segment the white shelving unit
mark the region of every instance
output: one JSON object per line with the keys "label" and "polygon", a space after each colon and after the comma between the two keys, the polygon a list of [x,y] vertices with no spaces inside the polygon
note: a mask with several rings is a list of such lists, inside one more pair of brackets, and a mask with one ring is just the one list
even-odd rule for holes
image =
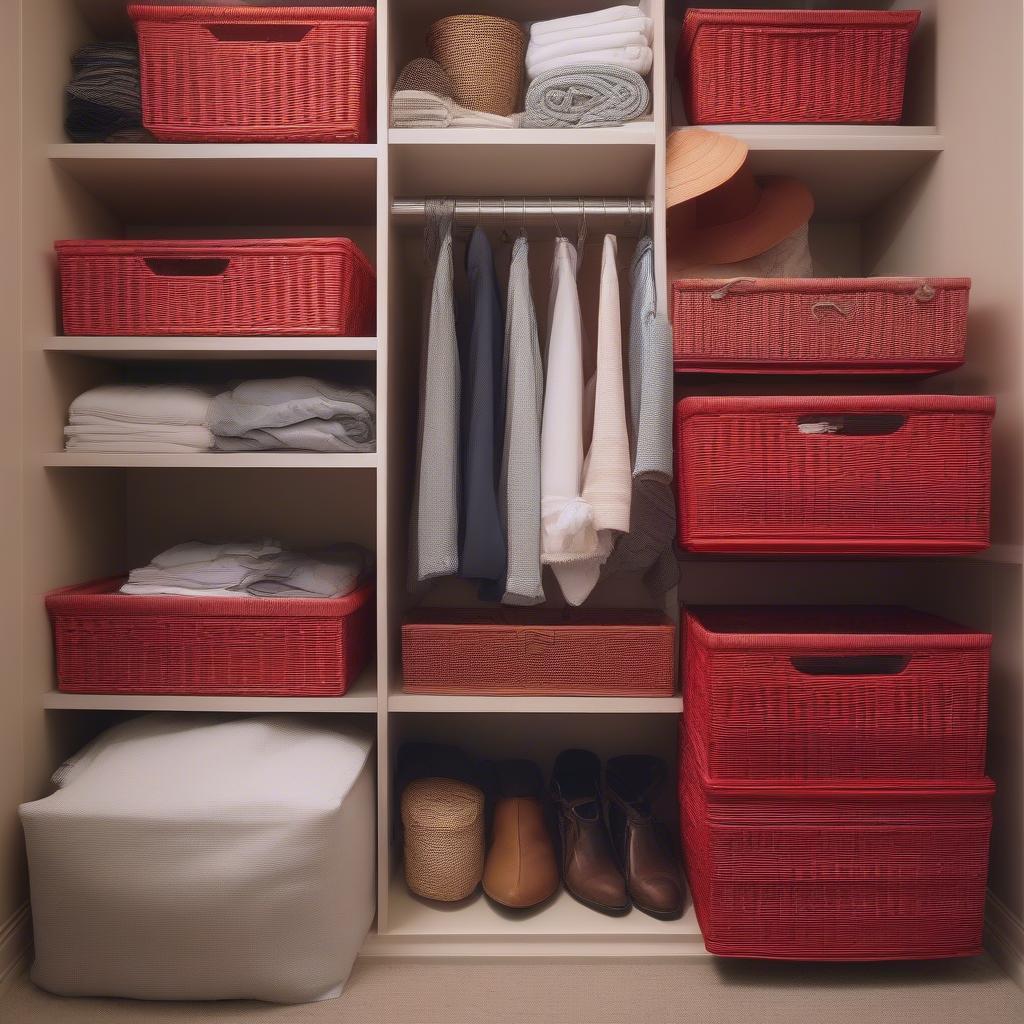
{"label": "white shelving unit", "polygon": [[[680,4],[641,0],[656,24],[652,115],[637,124],[601,130],[389,130],[387,101],[399,68],[422,51],[425,29],[436,17],[469,9],[531,20],[599,7],[593,0],[384,0],[377,4],[376,142],[367,145],[71,144],[61,141],[62,91],[70,53],[84,41],[130,30],[120,0],[37,0],[22,4],[23,92],[21,347],[11,365],[21,381],[16,423],[23,455],[16,552],[22,576],[9,617],[18,622],[17,667],[25,800],[39,795],[53,766],[114,714],[147,710],[288,711],[355,715],[376,727],[378,758],[378,915],[365,955],[429,957],[688,957],[705,955],[692,912],[677,922],[658,922],[639,913],[607,919],[561,895],[532,915],[504,915],[482,898],[452,907],[428,905],[407,894],[393,840],[392,764],[405,738],[448,740],[490,756],[533,756],[546,768],[561,747],[584,744],[604,755],[640,748],[674,757],[681,698],[471,697],[402,694],[399,623],[413,600],[406,592],[405,547],[414,447],[422,262],[420,230],[389,215],[393,198],[432,195],[654,197],[653,229],[665,307],[667,291],[664,192],[665,138],[683,124],[672,76]],[[1020,846],[1021,654],[1022,421],[1019,97],[1006,84],[1020,17],[1015,0],[990,0],[983,18],[956,0],[919,0],[925,14],[914,55],[907,127],[713,126],[747,141],[756,172],[796,174],[810,184],[817,202],[812,238],[819,274],[975,275],[968,365],[963,371],[904,387],[997,394],[994,552],[982,558],[828,562],[684,557],[679,599],[690,601],[906,601],[994,632],[992,771],[1000,785],[992,885],[1018,918]],[[292,542],[355,539],[375,549],[377,564],[377,646],[375,664],[344,698],[117,697],[63,694],[54,690],[51,641],[41,596],[52,588],[111,574],[203,529],[280,535]],[[378,290],[375,338],[72,338],[59,335],[52,242],[61,237],[346,233],[376,265]],[[185,362],[228,377],[263,362],[328,365],[322,373],[360,373],[376,384],[379,450],[366,457],[287,453],[112,456],[59,452],[67,404],[84,389],[127,372],[180,373]],[[541,323],[553,224],[537,227],[532,262]],[[592,295],[602,224],[591,223],[580,289]],[[608,606],[648,603],[638,588],[600,588],[594,602]],[[439,585],[428,602],[448,606],[476,600],[463,584]],[[620,257],[626,262],[640,225],[621,223]],[[985,123],[1005,125],[1005,138],[981,131],[975,111],[985,107]]]}

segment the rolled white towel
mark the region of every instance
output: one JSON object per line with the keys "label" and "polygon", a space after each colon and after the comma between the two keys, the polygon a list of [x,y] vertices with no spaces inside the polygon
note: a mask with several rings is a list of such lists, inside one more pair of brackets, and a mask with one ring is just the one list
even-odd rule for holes
{"label": "rolled white towel", "polygon": [[639,6],[619,5],[601,10],[531,23],[529,30],[531,37],[539,39],[546,35],[568,31],[585,32],[593,30],[597,26],[621,20],[643,17],[643,12]]}
{"label": "rolled white towel", "polygon": [[116,384],[96,387],[78,396],[71,404],[69,411],[69,422],[73,425],[101,420],[124,423],[193,426],[205,426],[211,403],[217,392],[216,388],[196,385],[130,384]]}
{"label": "rolled white towel", "polygon": [[649,40],[640,32],[618,32],[591,37],[580,37],[562,40],[548,44],[538,44],[531,41],[528,47],[525,60],[527,68],[553,58],[576,54],[584,56],[595,51],[615,49],[626,47],[649,47]]}
{"label": "rolled white towel", "polygon": [[552,58],[527,68],[528,77],[532,80],[544,72],[557,68],[562,68],[584,63],[614,64],[626,68],[644,76],[650,72],[653,64],[653,50],[649,47],[625,47],[616,49],[597,51]]}
{"label": "rolled white towel", "polygon": [[641,16],[604,23],[594,26],[592,30],[582,32],[577,29],[569,29],[558,31],[546,31],[536,35],[531,32],[529,41],[538,45],[548,45],[569,39],[577,39],[588,38],[592,35],[602,35],[612,33],[633,32],[642,34],[649,45],[653,42],[653,20],[647,17]]}

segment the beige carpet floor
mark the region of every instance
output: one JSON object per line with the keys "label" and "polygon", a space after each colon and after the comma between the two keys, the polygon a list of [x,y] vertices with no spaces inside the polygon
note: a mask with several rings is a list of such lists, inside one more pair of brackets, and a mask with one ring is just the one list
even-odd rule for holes
{"label": "beige carpet floor", "polygon": [[55,998],[35,989],[25,975],[14,979],[0,996],[1,1024],[198,1024],[512,1024],[812,1024],[1020,1024],[1024,1019],[1024,994],[992,961],[984,958],[969,962],[865,966],[799,965],[705,962],[657,963],[408,963],[367,961],[358,963],[342,999],[294,1008],[253,1003],[179,1004]]}

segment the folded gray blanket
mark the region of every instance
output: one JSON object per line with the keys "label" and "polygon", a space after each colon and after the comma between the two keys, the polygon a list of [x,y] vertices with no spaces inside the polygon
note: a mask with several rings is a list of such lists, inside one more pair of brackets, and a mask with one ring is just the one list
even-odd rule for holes
{"label": "folded gray blanket", "polygon": [[285,379],[247,381],[216,397],[210,407],[209,424],[218,450],[229,451],[273,450],[300,450],[324,452],[371,452],[375,450],[375,401],[373,392],[367,388],[333,384],[310,378],[294,377]]}
{"label": "folded gray blanket", "polygon": [[618,126],[637,119],[648,112],[650,105],[650,91],[643,77],[634,71],[614,64],[581,63],[542,72],[531,83],[526,94],[523,128],[601,127]]}

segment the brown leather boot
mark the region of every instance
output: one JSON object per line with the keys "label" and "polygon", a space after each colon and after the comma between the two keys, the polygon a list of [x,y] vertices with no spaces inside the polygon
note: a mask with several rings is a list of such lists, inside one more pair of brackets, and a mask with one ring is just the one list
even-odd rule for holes
{"label": "brown leather boot", "polygon": [[606,796],[610,831],[633,905],[650,916],[667,920],[678,918],[684,910],[684,889],[677,859],[674,855],[667,831],[654,817],[651,800],[666,778],[665,765],[660,759],[647,755],[627,755],[610,759],[606,766]]}
{"label": "brown leather boot", "polygon": [[551,897],[558,888],[559,876],[556,856],[541,800],[543,778],[538,766],[528,761],[503,761],[494,766],[496,796],[490,845],[483,876],[483,888],[488,897],[505,907],[519,909],[534,907]]}
{"label": "brown leather boot", "polygon": [[562,878],[568,892],[581,903],[606,914],[620,915],[629,912],[630,903],[623,877],[616,863],[605,823],[600,793],[600,760],[590,751],[570,749],[559,754],[553,769],[551,791],[557,814],[561,847]]}

